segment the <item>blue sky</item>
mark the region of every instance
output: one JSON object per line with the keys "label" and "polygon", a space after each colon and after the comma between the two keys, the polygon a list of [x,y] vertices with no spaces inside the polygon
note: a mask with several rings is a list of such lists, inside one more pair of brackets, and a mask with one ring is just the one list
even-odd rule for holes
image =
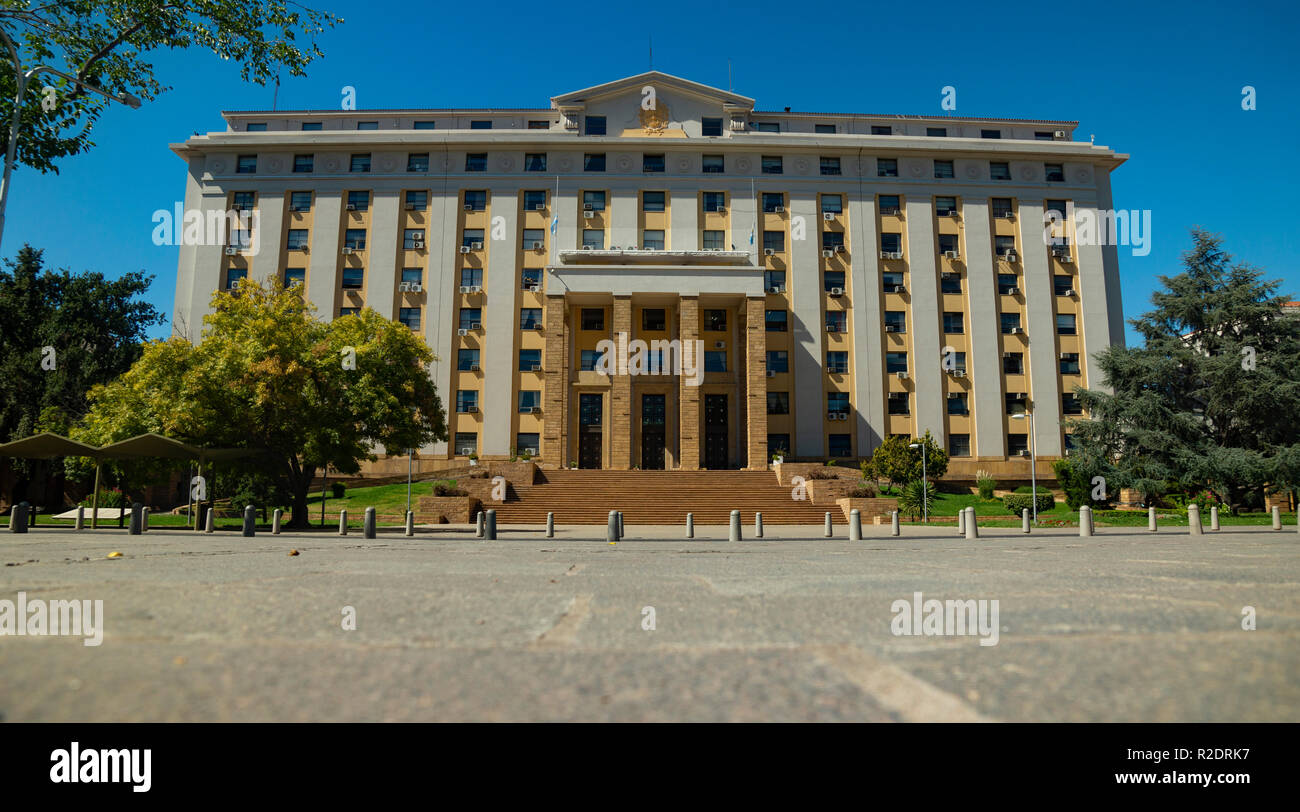
{"label": "blue sky", "polygon": [[[375,0],[364,4],[308,3],[343,16],[346,22],[319,39],[326,58],[311,65],[308,78],[281,81],[278,108],[337,108],[343,85],[356,87],[358,108],[489,106],[547,107],[550,96],[645,71],[649,66],[648,40],[653,39],[653,68],[725,89],[730,59],[734,90],[757,100],[758,109],[938,114],[944,85],[957,88],[957,115],[1079,120],[1077,134],[1132,156],[1112,177],[1116,208],[1152,210],[1152,249],[1144,258],[1119,249],[1125,318],[1147,311],[1158,274],[1176,274],[1193,224],[1223,233],[1228,251],[1283,281],[1282,291],[1300,299],[1300,241],[1294,191],[1300,184],[1295,153],[1300,140],[1299,10],[1290,3],[1045,4],[1038,2],[892,4],[878,9],[845,4],[772,2],[630,4],[626,11],[610,5],[549,7],[532,3],[457,4],[456,8]],[[60,175],[15,172],[2,252],[10,258],[25,241],[43,249],[51,265],[116,275],[141,268],[156,277],[147,298],[170,318],[178,249],[151,243],[152,213],[183,198],[186,167],[167,147],[197,132],[222,130],[221,109],[270,109],[274,88],[241,84],[235,67],[203,52],[155,53],[157,76],[174,89],[136,111],[116,105],[94,128],[95,149],[62,163]],[[1257,110],[1241,109],[1244,85],[1256,88]]]}

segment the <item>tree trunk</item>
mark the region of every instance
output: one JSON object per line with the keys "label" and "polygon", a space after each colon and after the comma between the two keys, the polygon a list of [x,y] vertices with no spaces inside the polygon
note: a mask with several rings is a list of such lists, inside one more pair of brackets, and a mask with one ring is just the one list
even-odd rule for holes
{"label": "tree trunk", "polygon": [[291,529],[308,529],[310,525],[310,519],[308,513],[308,492],[314,477],[315,470],[314,466],[301,466],[296,459],[290,459],[286,467],[288,484],[292,495],[291,519],[287,527]]}

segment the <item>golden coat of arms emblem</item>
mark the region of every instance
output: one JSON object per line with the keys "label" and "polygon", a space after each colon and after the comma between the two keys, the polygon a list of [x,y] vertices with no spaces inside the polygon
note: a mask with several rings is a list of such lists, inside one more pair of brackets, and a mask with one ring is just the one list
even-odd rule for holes
{"label": "golden coat of arms emblem", "polygon": [[669,113],[667,107],[660,102],[650,109],[642,109],[639,114],[639,120],[642,128],[647,135],[661,135],[666,131],[669,120]]}

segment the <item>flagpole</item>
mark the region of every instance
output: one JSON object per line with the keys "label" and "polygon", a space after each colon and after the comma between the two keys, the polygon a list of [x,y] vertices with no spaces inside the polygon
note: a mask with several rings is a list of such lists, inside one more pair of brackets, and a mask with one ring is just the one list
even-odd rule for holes
{"label": "flagpole", "polygon": [[756,240],[757,230],[757,214],[758,202],[756,197],[755,180],[751,177],[751,200],[754,206],[752,223],[751,228],[750,242],[754,252],[754,261],[756,265],[759,264],[758,255],[758,248]]}
{"label": "flagpole", "polygon": [[560,177],[557,173],[555,190],[552,201],[552,219],[550,232],[552,236],[551,261],[553,267],[556,263],[558,249],[557,245],[558,239],[558,202],[560,186]]}

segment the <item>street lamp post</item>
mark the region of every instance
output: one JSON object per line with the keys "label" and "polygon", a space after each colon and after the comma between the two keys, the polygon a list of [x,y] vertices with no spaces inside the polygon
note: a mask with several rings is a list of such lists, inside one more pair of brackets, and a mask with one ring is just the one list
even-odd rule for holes
{"label": "street lamp post", "polygon": [[1037,524],[1036,472],[1036,445],[1033,413],[1027,411],[1011,415],[1012,419],[1028,419],[1029,423],[1031,467],[1031,491],[1033,522]]}
{"label": "street lamp post", "polygon": [[125,92],[114,95],[90,83],[51,67],[39,65],[24,71],[18,50],[8,35],[0,28],[0,38],[7,48],[14,70],[16,89],[3,170],[3,175],[0,179],[0,240],[2,240],[5,221],[5,213],[12,169],[16,159],[16,152],[22,108],[28,85],[33,78],[42,73],[57,75],[78,87],[101,96],[111,101],[117,101],[138,110],[141,103],[137,97]]}
{"label": "street lamp post", "polygon": [[923,523],[928,524],[928,500],[929,494],[928,485],[927,462],[927,451],[925,443],[914,443],[909,445],[910,448],[919,448],[922,450],[923,462]]}

